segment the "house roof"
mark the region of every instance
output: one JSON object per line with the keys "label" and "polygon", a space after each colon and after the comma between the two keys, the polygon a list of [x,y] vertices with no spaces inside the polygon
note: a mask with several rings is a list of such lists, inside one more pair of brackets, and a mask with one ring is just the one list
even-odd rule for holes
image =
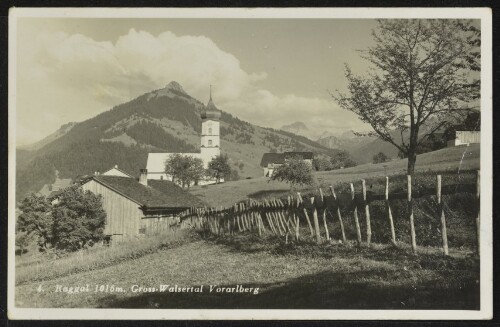
{"label": "house roof", "polygon": [[313,152],[285,152],[284,155],[285,155],[285,159],[287,159],[294,156],[298,156],[305,160],[310,159],[311,161],[314,157],[314,156]]}
{"label": "house roof", "polygon": [[133,178],[135,177],[131,174],[121,169],[117,166],[115,166],[111,168],[106,171],[107,172],[102,173],[103,175],[113,170],[116,170],[126,175],[131,178]]}
{"label": "house roof", "polygon": [[42,189],[37,193],[44,196],[48,198],[50,198],[57,194],[62,190],[70,186],[72,182],[72,179],[62,179],[56,178],[56,181],[52,184],[48,184],[44,185]]}
{"label": "house roof", "polygon": [[[149,153],[148,156],[147,164],[146,168],[148,171],[148,173],[164,173],[165,171],[165,162],[169,159],[171,155],[176,154],[174,153]],[[187,156],[191,156],[195,158],[201,158],[201,153],[179,153],[182,155]]]}
{"label": "house roof", "polygon": [[202,201],[193,195],[187,192],[177,185],[169,181],[153,180],[148,180],[148,186],[142,185],[134,178],[114,176],[108,176],[98,175],[90,178],[137,203],[146,208],[181,208],[198,207],[206,205]]}
{"label": "house roof", "polygon": [[313,152],[287,152],[283,153],[264,153],[262,158],[261,161],[261,167],[267,167],[269,163],[278,164],[282,164],[286,161],[285,160],[290,158],[294,156],[298,156],[305,160],[306,159],[313,159],[314,155]]}
{"label": "house roof", "polygon": [[283,164],[285,159],[284,153],[264,153],[260,163],[261,167],[267,167],[269,163],[279,164]]}

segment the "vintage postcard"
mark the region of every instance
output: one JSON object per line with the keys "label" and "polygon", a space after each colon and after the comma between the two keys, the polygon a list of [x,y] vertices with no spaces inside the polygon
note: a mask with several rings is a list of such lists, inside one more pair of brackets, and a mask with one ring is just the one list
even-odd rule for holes
{"label": "vintage postcard", "polygon": [[9,199],[8,314],[10,319],[440,319],[492,319],[492,14],[489,8],[370,9],[326,8],[124,9],[12,8],[9,17]]}

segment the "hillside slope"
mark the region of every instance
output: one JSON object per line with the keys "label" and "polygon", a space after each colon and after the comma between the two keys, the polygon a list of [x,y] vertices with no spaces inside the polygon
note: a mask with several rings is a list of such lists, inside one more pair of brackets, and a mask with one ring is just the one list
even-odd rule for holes
{"label": "hillside slope", "polygon": [[[281,196],[290,190],[289,185],[283,182],[271,181],[264,176],[249,180],[243,180],[214,185],[209,188],[193,187],[190,191],[204,201],[212,206],[230,206],[242,200]],[[455,171],[476,170],[480,168],[480,144],[474,144],[470,146],[462,146],[443,149],[423,154],[417,155],[416,172]],[[396,159],[385,163],[375,164],[365,164],[354,167],[329,171],[316,172],[315,177],[319,185],[327,186],[345,182],[356,182],[366,178],[380,177],[406,174],[407,159]]]}
{"label": "hillside slope", "polygon": [[[18,198],[22,198],[27,192],[39,190],[44,184],[52,183],[55,177],[54,172],[58,169],[61,178],[73,178],[78,175],[90,174],[96,171],[103,171],[117,164],[124,170],[134,174],[146,165],[148,152],[199,152],[201,125],[200,111],[205,107],[203,103],[187,94],[177,82],[171,82],[165,88],[149,92],[83,122],[64,126],[51,136],[33,145],[17,149],[17,178],[16,193]],[[302,136],[252,125],[222,111],[221,122],[221,150],[229,156],[232,165],[242,178],[259,176],[261,172],[259,165],[263,153],[271,151],[310,151],[328,153],[334,151]]]}

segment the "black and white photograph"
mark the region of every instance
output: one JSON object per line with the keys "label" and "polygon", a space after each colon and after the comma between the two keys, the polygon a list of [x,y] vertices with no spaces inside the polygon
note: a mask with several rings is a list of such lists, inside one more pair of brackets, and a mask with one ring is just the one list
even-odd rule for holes
{"label": "black and white photograph", "polygon": [[180,9],[13,8],[9,16],[9,194],[8,314],[11,319],[476,319],[492,319],[492,43],[491,10],[484,8],[371,9],[326,8]]}

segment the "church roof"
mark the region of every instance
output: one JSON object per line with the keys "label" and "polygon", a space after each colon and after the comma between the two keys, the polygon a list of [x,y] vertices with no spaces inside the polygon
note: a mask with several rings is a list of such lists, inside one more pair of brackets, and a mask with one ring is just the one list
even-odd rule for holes
{"label": "church roof", "polygon": [[114,191],[146,208],[184,208],[204,206],[205,204],[195,196],[187,192],[173,182],[157,180],[148,180],[148,186],[143,185],[133,178],[114,176],[106,176],[101,175],[97,176],[93,176],[92,179]]}
{"label": "church roof", "polygon": [[[148,156],[147,164],[146,168],[148,171],[148,173],[163,173],[165,170],[165,162],[171,157],[169,156],[173,155],[177,153],[149,153]],[[185,156],[190,156],[196,158],[201,158],[201,153],[178,153]]]}
{"label": "church roof", "polygon": [[218,120],[220,118],[221,114],[220,110],[216,107],[212,99],[211,90],[210,88],[210,97],[209,101],[206,106],[202,111],[201,114],[201,118],[204,119],[216,119]]}

